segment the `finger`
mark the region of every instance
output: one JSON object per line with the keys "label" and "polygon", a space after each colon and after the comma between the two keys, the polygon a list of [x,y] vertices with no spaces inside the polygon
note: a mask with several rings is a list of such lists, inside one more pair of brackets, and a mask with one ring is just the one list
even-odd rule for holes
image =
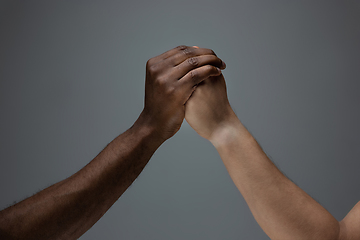
{"label": "finger", "polygon": [[188,48],[190,47],[183,45],[181,45],[167,51],[166,52],[154,57],[148,60],[146,65],[147,67],[156,65],[160,65],[163,66],[168,67],[168,63],[167,65],[166,62],[164,62],[165,59],[178,53],[178,52]]}
{"label": "finger", "polygon": [[187,48],[181,49],[180,49],[173,55],[169,57],[165,60],[169,65],[176,66],[183,62],[184,61],[188,58],[197,56],[206,55],[217,55],[210,49],[202,48],[188,47]]}
{"label": "finger", "polygon": [[181,45],[180,45],[163,53],[148,60],[149,65],[155,65],[163,61],[167,58],[177,53],[183,49],[189,48],[187,47],[189,46]]}
{"label": "finger", "polygon": [[211,65],[217,67],[221,69],[225,69],[226,65],[222,60],[214,55],[202,55],[200,56],[192,57],[187,59],[180,64],[173,68],[173,71],[171,75],[174,79],[179,79],[185,75],[185,74],[194,69],[203,66],[207,65]]}
{"label": "finger", "polygon": [[190,71],[184,76],[179,80],[179,84],[184,85],[186,85],[186,87],[190,92],[193,88],[193,87],[200,83],[206,79],[212,76],[217,76],[221,74],[221,70],[218,68],[214,66],[210,65],[205,65]]}
{"label": "finger", "polygon": [[180,51],[187,49],[187,48],[191,48],[191,47],[184,45],[180,45],[156,57],[155,58],[159,61],[160,61],[164,60],[176,54]]}

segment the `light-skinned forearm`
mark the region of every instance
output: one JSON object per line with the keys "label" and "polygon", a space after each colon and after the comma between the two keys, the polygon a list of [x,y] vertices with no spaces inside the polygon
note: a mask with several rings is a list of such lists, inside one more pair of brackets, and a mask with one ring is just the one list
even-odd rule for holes
{"label": "light-skinned forearm", "polygon": [[116,138],[97,156],[87,165],[82,169],[70,177],[49,187],[29,198],[0,212],[0,236],[3,235],[5,239],[77,239],[102,217],[105,213],[124,192],[131,184],[140,173],[149,160],[152,155],[162,142],[156,135],[152,129],[146,125],[146,121],[141,121],[141,116],[134,126]]}
{"label": "light-skinned forearm", "polygon": [[318,203],[281,173],[273,163],[268,158],[252,135],[251,135],[234,114],[231,121],[226,125],[223,126],[213,134],[211,141],[216,148],[226,167],[232,179],[246,201],[255,219],[267,235],[272,239],[311,240],[311,239],[322,240],[327,240],[338,239],[339,235],[339,223],[333,216]]}

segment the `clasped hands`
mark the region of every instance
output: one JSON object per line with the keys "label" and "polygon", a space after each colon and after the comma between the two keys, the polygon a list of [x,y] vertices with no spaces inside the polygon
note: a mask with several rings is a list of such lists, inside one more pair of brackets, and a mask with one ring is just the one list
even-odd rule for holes
{"label": "clasped hands", "polygon": [[229,126],[237,118],[231,108],[227,97],[225,81],[221,71],[226,68],[225,64],[212,50],[203,48],[184,46],[179,46],[149,60],[146,65],[145,100],[145,105],[143,110],[135,124],[144,124],[157,134],[156,135],[161,143],[174,135],[180,128],[184,118],[189,124],[198,134],[214,143],[218,134],[222,131],[224,127]]}
{"label": "clasped hands", "polygon": [[230,106],[227,96],[225,81],[221,71],[226,67],[224,63],[212,50],[198,47],[179,46],[149,60],[146,65],[145,106],[138,119],[131,128],[116,138],[88,164],[72,176],[47,188],[31,197],[0,212],[0,239],[77,239],[98,221],[139,175],[157,148],[180,129],[184,118],[197,133],[211,142],[217,150],[235,185],[243,196],[256,220],[267,235],[272,239],[360,239],[358,215],[360,211],[359,202],[340,223],[325,209],[280,172],[262,150],[260,146],[241,123]]}

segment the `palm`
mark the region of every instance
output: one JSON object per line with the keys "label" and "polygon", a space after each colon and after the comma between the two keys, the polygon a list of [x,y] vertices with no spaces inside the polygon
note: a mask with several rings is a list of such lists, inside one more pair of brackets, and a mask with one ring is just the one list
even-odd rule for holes
{"label": "palm", "polygon": [[211,136],[216,129],[222,126],[227,120],[232,110],[228,101],[226,91],[226,86],[225,81],[223,75],[219,75],[221,76],[211,77],[200,83],[191,97],[187,102],[185,106],[185,119],[194,130],[201,136],[205,138],[210,140]]}

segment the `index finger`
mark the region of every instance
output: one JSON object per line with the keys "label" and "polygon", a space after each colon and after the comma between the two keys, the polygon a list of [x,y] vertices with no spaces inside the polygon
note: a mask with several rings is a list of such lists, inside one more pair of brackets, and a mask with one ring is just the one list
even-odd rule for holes
{"label": "index finger", "polygon": [[[184,45],[180,45],[176,47],[161,54],[153,58],[156,62],[159,62],[164,60],[176,54],[177,54],[177,53],[189,48],[193,48],[192,47]],[[194,46],[194,48],[199,48],[195,46]]]}
{"label": "index finger", "polygon": [[212,55],[217,56],[214,52],[213,50],[204,48],[188,47],[188,48],[178,51],[178,52],[164,60],[166,63],[167,64],[175,67],[185,61],[186,59],[198,56],[207,55]]}

